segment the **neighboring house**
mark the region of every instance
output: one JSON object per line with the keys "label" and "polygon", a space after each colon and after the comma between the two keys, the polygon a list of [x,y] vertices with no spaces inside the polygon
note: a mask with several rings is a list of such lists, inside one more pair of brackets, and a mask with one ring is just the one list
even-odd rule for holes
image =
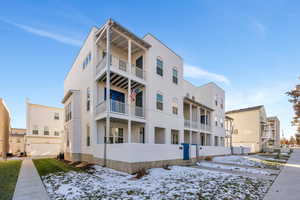
{"label": "neighboring house", "polygon": [[10,126],[10,122],[11,118],[9,110],[4,101],[1,97],[0,100],[0,154],[4,160],[5,159],[6,159],[9,147],[9,138]]}
{"label": "neighboring house", "polygon": [[232,136],[234,129],[234,122],[233,118],[232,118],[227,115],[225,117],[225,146],[228,147],[232,147]]}
{"label": "neighboring house", "polygon": [[213,82],[197,87],[183,79],[183,59],[160,41],[150,34],[141,39],[119,24],[109,19],[106,24],[100,28],[93,27],[65,79],[64,86],[64,97],[62,101],[65,106],[65,158],[73,161],[77,160],[93,162],[119,170],[131,173],[142,167],[157,167],[167,164],[182,164],[196,156],[196,146],[191,144],[203,145],[199,149],[199,156],[229,154],[230,150],[224,147],[224,138],[225,134],[224,123],[225,116],[224,112],[225,92]]}
{"label": "neighboring house", "polygon": [[267,123],[267,119],[265,111],[264,106],[260,105],[260,106],[251,107],[242,109],[234,110],[226,112],[226,115],[234,120],[234,130],[232,136],[232,142],[233,146],[239,146],[250,147],[252,152],[258,152],[262,151],[263,147],[267,147],[268,136],[266,131]]}
{"label": "neighboring house", "polygon": [[12,128],[10,133],[9,136],[9,153],[12,153],[13,155],[17,155],[25,152],[25,141],[26,129]]}
{"label": "neighboring house", "polygon": [[267,123],[268,127],[267,129],[269,136],[269,141],[268,145],[271,147],[280,147],[280,121],[277,116],[272,116],[274,117],[268,117],[267,119]]}
{"label": "neighboring house", "polygon": [[61,108],[49,107],[49,106],[34,104],[27,102],[27,114],[26,118],[27,128],[27,133],[25,137],[26,149],[27,156],[55,156],[62,152],[63,134],[63,120],[64,122],[63,109]]}

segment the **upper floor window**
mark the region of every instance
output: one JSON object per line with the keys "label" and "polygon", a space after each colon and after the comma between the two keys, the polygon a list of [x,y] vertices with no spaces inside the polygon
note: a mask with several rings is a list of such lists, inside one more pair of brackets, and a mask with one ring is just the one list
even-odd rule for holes
{"label": "upper floor window", "polygon": [[172,75],[172,77],[173,83],[178,84],[178,72],[176,68],[173,68]]}
{"label": "upper floor window", "polygon": [[163,110],[163,95],[162,95],[158,93],[157,92],[156,99],[156,108],[159,110]]}
{"label": "upper floor window", "polygon": [[174,115],[178,115],[178,103],[177,98],[174,98],[172,104],[172,112]]}
{"label": "upper floor window", "polygon": [[54,136],[59,136],[59,132],[58,131],[54,131]]}
{"label": "upper floor window", "polygon": [[91,52],[87,53],[89,54],[84,58],[82,65],[83,71],[91,61]]}
{"label": "upper floor window", "polygon": [[59,120],[59,113],[54,113],[54,118],[55,120]]}
{"label": "upper floor window", "polygon": [[163,76],[163,63],[162,59],[158,58],[156,60],[156,71],[158,75]]}
{"label": "upper floor window", "polygon": [[38,126],[35,125],[32,131],[33,136],[34,135],[38,135]]}
{"label": "upper floor window", "polygon": [[67,122],[71,120],[72,118],[71,103],[69,103],[65,108],[65,121]]}
{"label": "upper floor window", "polygon": [[87,97],[86,102],[86,107],[87,105],[86,110],[89,111],[90,109],[90,95],[91,97],[90,92],[90,88],[87,88],[87,95],[86,99]]}
{"label": "upper floor window", "polygon": [[49,135],[49,129],[46,125],[44,128],[44,135]]}
{"label": "upper floor window", "polygon": [[223,109],[224,105],[223,99],[221,97],[220,101],[220,105],[221,109]]}
{"label": "upper floor window", "polygon": [[214,138],[214,144],[215,146],[219,146],[219,138],[220,137],[216,136]]}
{"label": "upper floor window", "polygon": [[215,126],[218,126],[218,120],[216,116],[215,119]]}

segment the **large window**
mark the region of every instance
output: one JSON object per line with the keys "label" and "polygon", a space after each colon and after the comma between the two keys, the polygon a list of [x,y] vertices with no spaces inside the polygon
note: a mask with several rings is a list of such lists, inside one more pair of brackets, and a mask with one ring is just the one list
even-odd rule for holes
{"label": "large window", "polygon": [[162,59],[158,58],[157,57],[156,64],[156,71],[158,75],[163,76],[163,63]]}
{"label": "large window", "polygon": [[39,130],[38,132],[38,127],[39,126],[35,125],[32,131],[33,136],[34,135],[38,135],[38,134]]}
{"label": "large window", "polygon": [[91,96],[90,92],[90,88],[87,88],[87,92],[86,96],[87,94],[86,99],[87,97],[86,102],[86,110],[89,111],[90,109],[90,96]]}
{"label": "large window", "polygon": [[44,128],[44,135],[49,135],[49,128],[50,127],[46,126]]}
{"label": "large window", "polygon": [[171,134],[171,144],[179,144],[179,136],[178,131],[173,131],[172,129]]}
{"label": "large window", "polygon": [[54,136],[59,136],[59,131],[54,131]]}
{"label": "large window", "polygon": [[[105,139],[106,143],[112,144],[115,143],[124,143],[124,137],[123,128],[111,128],[110,131],[109,136],[106,136]],[[106,127],[105,130],[106,132]]]}
{"label": "large window", "polygon": [[91,126],[87,125],[86,130],[86,146],[90,146],[90,127]]}
{"label": "large window", "polygon": [[71,103],[69,103],[65,108],[65,121],[67,122],[71,120],[72,118]]}
{"label": "large window", "polygon": [[216,136],[214,138],[214,144],[215,146],[219,146],[219,138],[220,137]]}
{"label": "large window", "polygon": [[156,106],[157,110],[163,110],[163,96],[162,95],[158,93],[156,96]]}
{"label": "large window", "polygon": [[177,98],[173,98],[172,107],[172,112],[174,115],[178,115],[178,103]]}
{"label": "large window", "polygon": [[173,68],[172,75],[172,77],[173,83],[178,84],[178,72],[176,68]]}

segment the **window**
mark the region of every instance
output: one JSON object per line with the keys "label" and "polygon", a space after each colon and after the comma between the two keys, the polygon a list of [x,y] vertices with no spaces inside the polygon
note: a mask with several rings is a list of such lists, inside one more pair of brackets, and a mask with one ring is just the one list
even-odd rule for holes
{"label": "window", "polygon": [[223,120],[224,119],[220,118],[220,125],[223,129],[224,125]]}
{"label": "window", "polygon": [[87,97],[86,103],[86,107],[87,105],[86,110],[89,111],[90,109],[90,88],[87,88],[87,96],[86,99]]}
{"label": "window", "polygon": [[59,136],[59,132],[58,131],[54,131],[54,136]]}
{"label": "window", "polygon": [[[123,143],[124,141],[124,139],[123,128],[111,128],[110,131],[109,136],[106,136],[105,139],[106,143],[110,144],[117,143]],[[105,126],[105,130],[106,132],[106,128]]]}
{"label": "window", "polygon": [[221,146],[225,146],[225,141],[224,137],[220,137],[220,144]]}
{"label": "window", "polygon": [[139,131],[140,139],[140,143],[145,143],[145,132],[144,127],[142,127],[138,130],[141,130]]}
{"label": "window", "polygon": [[55,120],[59,120],[59,113],[54,113],[54,118]]}
{"label": "window", "polygon": [[69,103],[65,108],[65,121],[67,122],[71,120],[72,118],[71,103]]}
{"label": "window", "polygon": [[70,141],[69,136],[70,138],[69,133],[69,129],[67,129],[69,128],[65,129],[66,135],[66,141],[67,139],[66,144],[68,148],[70,144]]}
{"label": "window", "polygon": [[219,145],[219,140],[218,142],[219,138],[220,137],[216,136],[214,138],[214,145],[217,146]]}
{"label": "window", "polygon": [[215,106],[218,106],[218,98],[219,97],[215,96]]}
{"label": "window", "polygon": [[162,112],[163,108],[163,96],[161,94],[157,94],[156,97],[156,106],[157,110],[161,110]]}
{"label": "window", "polygon": [[38,126],[35,125],[32,131],[33,136],[34,135],[38,135]]}
{"label": "window", "polygon": [[222,110],[224,106],[224,104],[223,99],[221,97],[221,101],[220,106]]}
{"label": "window", "polygon": [[218,120],[216,116],[215,119],[215,126],[218,126]]}
{"label": "window", "polygon": [[158,75],[163,76],[163,61],[159,58],[157,58],[156,63],[156,71]]}
{"label": "window", "polygon": [[174,115],[178,115],[178,103],[177,98],[173,98],[172,107],[172,112]]}
{"label": "window", "polygon": [[84,59],[82,65],[83,71],[91,61],[91,54],[89,51],[89,53]]}
{"label": "window", "polygon": [[17,139],[17,143],[21,143],[20,139]]}
{"label": "window", "polygon": [[90,146],[90,127],[88,124],[87,127],[86,132],[87,130],[86,139],[86,145],[89,146]]}
{"label": "window", "polygon": [[178,72],[176,68],[173,68],[173,74],[172,72],[173,78],[173,83],[178,84]]}
{"label": "window", "polygon": [[238,129],[234,129],[233,132],[233,134],[238,134]]}
{"label": "window", "polygon": [[178,131],[171,131],[171,144],[179,144],[179,136]]}
{"label": "window", "polygon": [[46,125],[44,128],[44,135],[49,135],[49,129]]}

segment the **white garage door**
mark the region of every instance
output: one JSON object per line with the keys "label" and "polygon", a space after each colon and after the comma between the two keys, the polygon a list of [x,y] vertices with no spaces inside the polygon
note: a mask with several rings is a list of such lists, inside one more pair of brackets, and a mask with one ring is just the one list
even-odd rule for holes
{"label": "white garage door", "polygon": [[30,144],[27,149],[27,155],[32,156],[55,156],[59,154],[60,153],[60,149],[61,145],[59,144]]}

